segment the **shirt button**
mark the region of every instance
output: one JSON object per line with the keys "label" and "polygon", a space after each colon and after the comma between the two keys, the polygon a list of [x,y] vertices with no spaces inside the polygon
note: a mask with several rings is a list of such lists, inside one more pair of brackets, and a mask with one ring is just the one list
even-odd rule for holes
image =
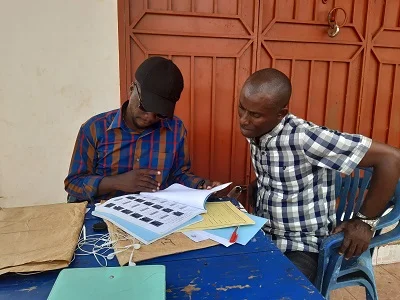
{"label": "shirt button", "polygon": [[139,158],[137,158],[136,161],[139,162]]}

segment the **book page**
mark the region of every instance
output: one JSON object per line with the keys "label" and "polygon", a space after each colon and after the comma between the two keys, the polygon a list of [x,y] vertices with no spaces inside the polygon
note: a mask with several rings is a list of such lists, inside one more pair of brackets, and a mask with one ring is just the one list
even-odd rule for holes
{"label": "book page", "polygon": [[[99,217],[112,223],[116,226],[141,242],[147,245],[172,233],[172,231],[162,234],[158,234],[152,231],[144,229],[143,227],[134,224],[130,222],[111,214],[97,211],[93,211],[92,215]],[[174,229],[173,231],[178,230],[189,225],[193,224],[202,220],[202,216],[198,215]]]}
{"label": "book page", "polygon": [[206,200],[211,194],[221,190],[229,186],[231,182],[222,184],[209,190],[197,189],[190,188],[180,184],[176,183],[163,190],[152,193],[143,192],[139,194],[149,197],[155,197],[168,200],[177,202],[183,204],[192,206],[199,209],[206,210],[204,205]]}
{"label": "book page", "polygon": [[106,203],[96,206],[95,211],[109,213],[143,228],[154,232],[158,234],[163,234],[171,231],[203,212],[204,210],[187,205],[164,199],[152,197],[148,197],[143,195],[132,194],[109,199]]}

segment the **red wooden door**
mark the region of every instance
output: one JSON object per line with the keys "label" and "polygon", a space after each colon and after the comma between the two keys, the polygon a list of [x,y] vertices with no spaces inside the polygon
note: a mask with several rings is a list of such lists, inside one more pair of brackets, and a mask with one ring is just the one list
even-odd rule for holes
{"label": "red wooden door", "polygon": [[122,101],[127,99],[126,90],[130,82],[134,80],[134,72],[139,64],[148,56],[159,55],[172,59],[180,68],[184,76],[185,86],[175,114],[182,119],[188,131],[193,170],[196,174],[219,181],[232,181],[243,184],[247,181],[249,176],[248,147],[238,128],[237,115],[237,99],[240,87],[244,81],[257,68],[255,59],[258,15],[258,1],[224,0],[158,0],[138,1],[120,0],[119,5],[119,17],[121,68],[121,89]]}
{"label": "red wooden door", "polygon": [[[281,70],[290,77],[293,85],[293,94],[290,104],[290,111],[298,116],[319,124],[340,130],[355,132],[357,128],[357,118],[361,92],[361,81],[365,56],[365,37],[367,0],[348,1],[350,0],[333,1],[309,0],[300,1],[292,0],[281,1],[277,0],[261,0],[258,63],[257,68],[274,67]],[[332,38],[328,36],[327,31],[329,27],[327,21],[329,11],[335,7],[342,7],[347,16],[347,22],[336,37]],[[345,16],[341,10],[337,15],[337,21],[342,22]]]}
{"label": "red wooden door", "polygon": [[[400,146],[400,17],[400,1],[395,0],[198,0],[119,0],[120,67],[121,71],[121,101],[127,100],[127,89],[137,67],[147,56],[160,55],[171,58],[182,70],[185,81],[185,87],[175,113],[182,118],[189,132],[190,148],[194,171],[200,175],[221,181],[233,181],[239,184],[248,183],[253,173],[250,166],[248,145],[238,129],[237,114],[238,94],[245,79],[255,70],[267,67],[274,67],[286,73],[291,79],[293,86],[293,95],[289,107],[292,113],[316,123],[347,132],[358,132],[395,146]],[[328,37],[328,12],[335,7],[341,7],[347,15],[347,22],[335,38]],[[345,19],[341,10],[336,17],[339,23]]]}
{"label": "red wooden door", "polygon": [[[302,1],[290,0],[283,1],[275,0],[261,0],[257,61],[257,69],[272,66],[284,71],[291,79],[294,90],[289,109],[295,114],[321,125],[352,133],[357,132],[397,147],[400,146],[400,16],[400,0],[306,0]],[[341,7],[346,13],[347,21],[336,37],[332,38],[327,35],[327,19],[329,11],[335,7]],[[341,11],[337,16],[339,24],[345,17]]]}
{"label": "red wooden door", "polygon": [[363,94],[360,112],[360,122],[359,131],[363,134],[396,147],[400,147],[400,36],[400,1],[396,0],[375,0],[370,2],[368,18],[367,52]]}
{"label": "red wooden door", "polygon": [[[348,132],[356,132],[359,125],[358,113],[361,105],[362,81],[366,51],[366,16],[368,0],[358,0],[354,1],[344,0],[305,0],[301,1],[293,0],[261,0],[260,13],[257,61],[257,69],[268,67],[274,67],[284,72],[291,80],[293,87],[293,93],[289,106],[290,112],[309,121],[335,129]],[[329,37],[327,33],[328,27],[328,13],[335,7],[341,7],[346,13],[347,21],[336,37]],[[340,25],[346,17],[341,9],[336,16],[336,20]]]}

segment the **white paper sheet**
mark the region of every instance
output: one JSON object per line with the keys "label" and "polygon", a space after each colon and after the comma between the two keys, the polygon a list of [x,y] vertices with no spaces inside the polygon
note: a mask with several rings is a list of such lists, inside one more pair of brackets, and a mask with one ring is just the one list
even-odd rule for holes
{"label": "white paper sheet", "polygon": [[200,242],[208,239],[209,238],[205,235],[203,235],[204,231],[186,231],[182,233],[184,234],[190,239],[195,242]]}
{"label": "white paper sheet", "polygon": [[230,182],[228,183],[222,184],[209,190],[197,189],[190,188],[179,184],[174,184],[163,190],[152,193],[143,192],[139,194],[148,197],[155,197],[165,199],[184,204],[189,205],[201,209],[205,209],[204,205],[206,200],[210,195],[227,187],[232,183]]}
{"label": "white paper sheet", "polygon": [[229,240],[226,239],[210,233],[203,231],[202,234],[203,237],[207,237],[207,238],[219,243],[225,246],[225,247],[229,247],[231,245],[235,243],[230,243]]}

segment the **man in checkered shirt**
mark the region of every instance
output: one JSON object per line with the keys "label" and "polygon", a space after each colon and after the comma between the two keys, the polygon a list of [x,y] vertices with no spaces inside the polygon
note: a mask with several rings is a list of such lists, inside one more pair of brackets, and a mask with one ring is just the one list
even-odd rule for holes
{"label": "man in checkered shirt", "polygon": [[257,179],[256,213],[268,219],[264,229],[273,239],[281,250],[311,281],[315,279],[318,261],[319,246],[322,240],[331,233],[328,228],[334,228],[333,233],[344,231],[345,237],[339,252],[347,258],[359,255],[367,249],[373,234],[370,226],[360,218],[355,218],[335,228],[335,171],[349,174],[357,167],[374,167],[374,173],[368,194],[360,211],[364,219],[374,219],[381,214],[393,194],[400,174],[400,152],[394,148],[374,141],[361,135],[343,133],[319,126],[290,114],[287,107],[291,94],[291,82],[282,72],[275,69],[263,69],[250,76],[245,83],[241,91],[238,108],[241,132],[249,140],[252,160]]}

